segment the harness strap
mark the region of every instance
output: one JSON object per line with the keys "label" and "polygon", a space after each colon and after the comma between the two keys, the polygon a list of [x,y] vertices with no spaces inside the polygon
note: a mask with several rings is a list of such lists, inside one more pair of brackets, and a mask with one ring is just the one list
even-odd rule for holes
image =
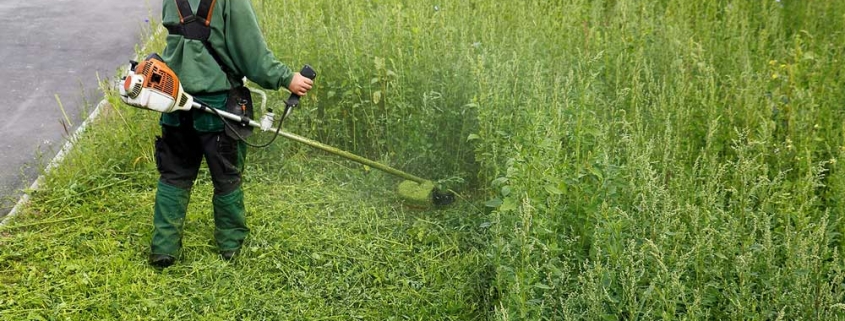
{"label": "harness strap", "polygon": [[216,0],[201,0],[195,15],[187,0],[176,0],[177,7],[180,15],[180,23],[185,24],[191,22],[198,18],[200,19],[200,22],[206,26],[209,26],[216,2]]}
{"label": "harness strap", "polygon": [[189,39],[207,41],[210,35],[210,25],[212,9],[210,8],[216,0],[201,0],[196,15],[192,10],[189,1],[185,0],[174,0],[177,6],[181,24],[177,25],[165,26],[171,34],[177,34]]}
{"label": "harness strap", "polygon": [[231,86],[235,86],[241,84],[240,80],[234,78],[234,73],[221,59],[208,40],[211,33],[211,29],[210,25],[216,0],[201,0],[195,15],[188,0],[174,0],[177,6],[180,17],[180,24],[176,25],[165,25],[165,27],[171,35],[179,35],[187,39],[198,40],[202,42],[211,56],[226,74]]}
{"label": "harness strap", "polygon": [[204,17],[204,21],[206,26],[210,26],[211,19],[216,2],[216,0],[202,0],[199,5],[197,11],[196,15],[200,17]]}
{"label": "harness strap", "polygon": [[186,24],[194,21],[196,17],[191,9],[190,4],[187,0],[175,0],[178,10],[180,17],[180,24]]}

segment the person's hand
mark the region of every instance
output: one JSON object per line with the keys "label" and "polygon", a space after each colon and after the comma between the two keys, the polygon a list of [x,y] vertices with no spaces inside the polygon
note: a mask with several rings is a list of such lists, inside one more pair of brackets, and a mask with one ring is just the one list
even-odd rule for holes
{"label": "person's hand", "polygon": [[307,92],[311,89],[313,85],[313,81],[310,79],[301,75],[299,72],[295,72],[293,78],[289,86],[290,92],[299,96],[305,96]]}

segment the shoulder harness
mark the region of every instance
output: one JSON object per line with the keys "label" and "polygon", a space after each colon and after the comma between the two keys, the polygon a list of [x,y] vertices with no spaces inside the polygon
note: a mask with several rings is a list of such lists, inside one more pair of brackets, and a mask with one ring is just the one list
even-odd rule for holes
{"label": "shoulder harness", "polygon": [[196,13],[192,11],[190,4],[188,0],[174,0],[177,6],[181,24],[177,25],[165,26],[171,34],[181,35],[187,39],[192,39],[207,42],[211,31],[210,25],[216,0],[201,0]]}
{"label": "shoulder harness", "polygon": [[176,25],[165,25],[165,27],[171,35],[179,35],[187,39],[198,40],[202,42],[209,53],[226,74],[231,84],[239,84],[240,81],[234,79],[234,74],[230,68],[223,62],[208,40],[211,32],[210,26],[214,8],[216,4],[216,0],[201,0],[196,13],[192,11],[190,4],[188,0],[173,0],[177,6],[180,19],[180,23]]}

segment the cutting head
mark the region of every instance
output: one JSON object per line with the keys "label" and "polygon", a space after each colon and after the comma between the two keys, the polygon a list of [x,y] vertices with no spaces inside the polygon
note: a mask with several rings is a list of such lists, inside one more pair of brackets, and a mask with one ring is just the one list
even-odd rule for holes
{"label": "cutting head", "polygon": [[443,206],[451,204],[455,199],[455,195],[450,191],[442,191],[438,190],[433,182],[429,181],[425,181],[421,183],[414,182],[414,181],[407,180],[400,183],[398,189],[398,193],[405,203],[409,206],[426,208],[432,205],[439,206]]}

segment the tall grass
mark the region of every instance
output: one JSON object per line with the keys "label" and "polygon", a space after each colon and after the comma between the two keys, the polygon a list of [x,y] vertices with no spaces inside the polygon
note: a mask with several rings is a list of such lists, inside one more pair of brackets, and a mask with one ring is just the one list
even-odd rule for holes
{"label": "tall grass", "polygon": [[[506,12],[542,12],[551,14],[518,19],[525,22],[495,33],[505,39],[531,39],[542,45],[499,48],[485,58],[493,68],[476,71],[482,103],[491,107],[479,109],[477,157],[494,196],[495,240],[491,248],[497,273],[495,284],[500,301],[494,312],[500,319],[822,319],[843,318],[842,303],[840,178],[835,166],[842,146],[842,83],[838,60],[842,53],[841,14],[844,8],[837,3],[712,1],[595,1],[558,3],[529,2],[502,9]],[[511,108],[511,100],[526,102],[526,108]]]}
{"label": "tall grass", "polygon": [[[291,12],[300,12],[302,19],[291,18],[292,29],[273,36],[280,52],[312,58],[327,72],[316,95],[319,103],[308,124],[319,136],[366,154],[384,158],[435,177],[459,175],[488,192],[492,239],[489,250],[495,277],[491,290],[498,301],[489,309],[498,319],[826,319],[842,317],[841,203],[842,180],[836,164],[843,150],[841,63],[845,6],[836,1],[534,1],[504,2],[370,1],[340,6],[325,2],[295,3],[275,9],[265,2],[264,22]],[[311,42],[285,38],[291,34],[307,34]]]}
{"label": "tall grass", "polygon": [[372,158],[381,159],[401,168],[433,179],[464,178],[472,181],[475,170],[473,149],[465,140],[475,126],[476,105],[473,101],[474,85],[469,74],[474,61],[465,58],[474,51],[473,42],[469,26],[453,23],[461,9],[450,6],[440,7],[428,1],[373,1],[340,5],[330,1],[305,2],[293,1],[280,5],[270,1],[256,1],[268,40],[281,59],[292,64],[311,63],[318,71],[318,87],[312,94],[318,102],[298,116],[307,118],[293,126],[328,142]]}

